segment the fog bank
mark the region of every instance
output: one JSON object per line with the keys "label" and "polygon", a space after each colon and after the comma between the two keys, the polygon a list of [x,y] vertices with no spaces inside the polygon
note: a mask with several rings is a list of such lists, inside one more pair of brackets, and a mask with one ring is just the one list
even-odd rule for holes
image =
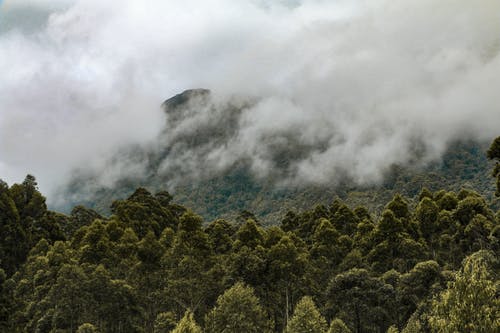
{"label": "fog bank", "polygon": [[[130,146],[152,152],[170,150],[157,171],[173,173],[184,180],[222,172],[245,160],[256,177],[274,175],[284,184],[334,183],[340,179],[348,179],[358,184],[378,183],[391,165],[425,164],[439,159],[450,142],[459,139],[489,140],[498,135],[500,95],[500,0],[486,0],[324,1],[319,0],[285,1],[244,0],[120,1],[86,0],[64,1],[6,0],[0,7],[0,101],[0,177],[8,182],[21,181],[26,173],[37,175],[41,188],[49,196],[79,173],[95,174],[101,185],[110,186],[123,177],[139,177],[145,172],[143,160],[130,155]],[[174,121],[159,109],[162,101],[186,89],[199,87],[210,89],[213,94],[209,102],[195,103]],[[205,132],[207,140],[187,147],[182,138]],[[231,118],[222,135],[212,141],[214,123],[223,123]],[[228,105],[241,107],[236,116]],[[171,179],[171,187],[180,180]]]}

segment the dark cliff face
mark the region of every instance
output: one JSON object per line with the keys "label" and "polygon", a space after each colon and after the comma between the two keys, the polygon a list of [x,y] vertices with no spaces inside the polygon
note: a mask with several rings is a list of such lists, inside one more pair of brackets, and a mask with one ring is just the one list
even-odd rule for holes
{"label": "dark cliff face", "polygon": [[204,89],[191,89],[176,95],[162,103],[162,108],[166,115],[166,122],[164,130],[160,136],[159,140],[164,146],[160,154],[163,159],[168,158],[173,161],[181,154],[185,154],[189,151],[192,156],[201,157],[214,146],[222,145],[233,138],[237,133],[239,120],[242,113],[242,108],[234,105],[230,102],[218,103],[214,101],[210,90]]}
{"label": "dark cliff face", "polygon": [[206,89],[199,88],[197,89],[189,89],[166,100],[162,103],[162,107],[167,113],[174,112],[174,111],[185,107],[194,99],[200,99],[200,101],[207,101],[210,97],[210,90]]}
{"label": "dark cliff face", "polygon": [[191,89],[185,91],[170,98],[163,102],[161,106],[167,116],[168,123],[167,125],[173,126],[187,117],[189,117],[188,113],[190,109],[203,107],[207,107],[211,102],[211,95],[210,90],[204,89]]}

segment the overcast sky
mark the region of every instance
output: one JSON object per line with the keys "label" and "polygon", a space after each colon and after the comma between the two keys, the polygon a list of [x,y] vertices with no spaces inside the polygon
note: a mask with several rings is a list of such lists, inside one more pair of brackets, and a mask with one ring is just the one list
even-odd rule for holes
{"label": "overcast sky", "polygon": [[[438,160],[449,142],[458,138],[489,140],[499,134],[500,106],[500,0],[373,0],[337,1],[315,0],[277,1],[255,0],[153,0],[143,1],[79,0],[4,0],[0,7],[0,178],[10,183],[22,180],[27,172],[34,174],[47,194],[68,180],[75,168],[106,169],[109,157],[128,144],[149,145],[157,136],[165,121],[158,107],[163,100],[188,88],[209,87],[221,100],[236,95],[257,98],[261,101],[241,118],[237,134],[232,140],[208,151],[192,152],[192,158],[210,168],[224,170],[240,159],[252,159],[255,175],[266,174],[271,166],[268,151],[282,138],[275,133],[287,133],[312,146],[322,143],[322,150],[313,150],[294,165],[294,177],[306,183],[334,180],[343,171],[361,184],[379,181],[382,174],[393,163],[409,164],[416,143],[423,147],[425,161]],[[186,125],[195,123],[196,111]],[[118,172],[125,174],[130,171],[124,166]]]}

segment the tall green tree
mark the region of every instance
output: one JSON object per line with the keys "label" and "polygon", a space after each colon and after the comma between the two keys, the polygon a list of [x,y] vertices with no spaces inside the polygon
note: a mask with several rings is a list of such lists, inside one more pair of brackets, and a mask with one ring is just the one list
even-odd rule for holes
{"label": "tall green tree", "polygon": [[208,226],[205,230],[208,236],[210,244],[215,254],[227,254],[231,250],[232,244],[232,237],[235,233],[235,229],[233,225],[226,221],[221,219],[218,219],[208,225]]}
{"label": "tall green tree", "polygon": [[439,212],[439,208],[431,198],[425,197],[419,203],[416,209],[416,217],[419,224],[422,235],[427,241],[430,241],[437,228],[437,220]]}
{"label": "tall green tree", "polygon": [[385,331],[390,325],[391,314],[389,312],[390,308],[388,304],[395,296],[395,292],[392,286],[377,278],[371,276],[369,271],[362,269],[352,269],[335,276],[331,282],[327,289],[328,300],[326,307],[328,318],[337,317],[341,319],[351,327],[352,327],[354,332],[376,332]]}
{"label": "tall green tree", "polygon": [[327,329],[327,323],[325,319],[321,314],[317,308],[313,300],[310,296],[305,296],[298,302],[295,308],[293,315],[286,328],[286,333],[326,333]]}
{"label": "tall green tree", "polygon": [[487,157],[490,159],[495,161],[495,166],[493,171],[493,175],[496,179],[497,188],[496,192],[496,196],[500,196],[500,137],[497,137],[492,143],[489,148],[487,152]]}
{"label": "tall green tree", "polygon": [[75,231],[84,226],[89,225],[96,219],[101,219],[103,218],[100,214],[93,210],[88,208],[80,205],[74,207],[71,211],[70,216],[70,223],[63,227],[65,233],[69,236],[73,235]]}
{"label": "tall green tree", "polygon": [[27,234],[28,230],[21,224],[19,213],[16,205],[9,191],[9,189],[6,183],[0,180],[0,266],[8,276],[11,276],[25,259],[26,256],[29,249],[29,235]]}
{"label": "tall green tree", "polygon": [[449,333],[456,332],[475,332],[482,333],[497,332],[500,325],[500,299],[498,296],[497,284],[498,282],[492,274],[492,269],[487,267],[497,263],[497,259],[493,253],[484,251],[480,251],[468,257],[464,262],[463,268],[456,276],[456,280],[450,283],[448,289],[441,293],[440,297],[433,302],[430,320],[432,330],[435,332]]}
{"label": "tall green tree", "polygon": [[144,317],[144,325],[147,331],[153,331],[155,320],[162,307],[162,299],[161,290],[165,288],[166,282],[164,276],[165,272],[162,270],[161,259],[164,254],[164,248],[156,238],[155,234],[150,230],[146,235],[137,245],[137,256],[139,261],[132,269],[129,280],[133,281],[134,288],[137,294],[139,303],[143,311]]}
{"label": "tall green tree", "polygon": [[86,309],[90,304],[88,302],[90,295],[84,286],[87,281],[87,277],[82,268],[75,265],[64,264],[58,272],[56,282],[52,287],[48,298],[53,305],[54,310],[53,315],[52,324],[54,328],[67,330],[73,332],[81,322],[82,315],[86,313]]}
{"label": "tall green tree", "polygon": [[382,273],[393,268],[401,272],[407,271],[425,256],[424,247],[421,243],[416,241],[406,232],[405,227],[401,219],[396,217],[392,210],[386,209],[382,214],[380,220],[371,234],[372,242],[374,246],[369,252],[367,258],[372,265],[372,269],[378,272]]}
{"label": "tall green tree", "polygon": [[12,300],[10,296],[10,292],[6,289],[6,275],[3,269],[0,268],[0,331],[6,331],[9,325],[9,321],[10,313],[12,310]]}
{"label": "tall green tree", "polygon": [[219,281],[211,279],[210,271],[213,266],[213,253],[207,235],[202,228],[203,221],[201,217],[191,212],[186,212],[181,216],[177,232],[171,249],[168,250],[162,258],[162,266],[166,269],[167,283],[164,291],[165,297],[175,302],[176,306],[170,309],[179,314],[187,310],[197,313],[201,310],[205,312],[208,305],[208,300],[216,297],[219,291],[218,287]]}
{"label": "tall green tree", "polygon": [[26,227],[34,219],[41,217],[47,211],[46,200],[44,196],[38,191],[38,185],[35,177],[31,175],[27,175],[22,184],[15,184],[11,186],[10,191],[13,199],[16,204],[18,210],[21,218],[26,224]]}
{"label": "tall green tree", "polygon": [[229,256],[229,264],[232,278],[237,281],[242,281],[254,287],[264,284],[266,276],[265,276],[267,261],[267,250],[263,247],[265,232],[253,219],[248,219],[245,223],[241,225],[236,234],[236,239],[233,243],[232,253]]}
{"label": "tall green tree", "polygon": [[143,188],[139,188],[126,200],[118,200],[114,202],[111,207],[111,211],[123,222],[129,227],[133,229],[140,239],[150,231],[154,232],[156,236],[160,235],[164,228],[169,227],[175,227],[177,224],[177,220],[170,210],[161,203],[162,202],[165,204],[162,196],[154,197],[150,192]]}
{"label": "tall green tree", "polygon": [[289,308],[292,306],[294,297],[300,289],[300,285],[307,268],[308,260],[308,254],[306,250],[298,244],[295,243],[291,235],[284,235],[279,241],[268,250],[267,263],[266,290],[273,292],[273,297],[269,300],[271,304],[275,314],[281,314],[281,316],[275,318],[276,329],[286,326],[289,314]]}
{"label": "tall green tree", "polygon": [[393,212],[396,218],[400,219],[404,219],[409,217],[410,213],[408,205],[408,203],[400,194],[396,194],[393,198],[392,201],[387,204],[386,209],[387,209]]}
{"label": "tall green tree", "polygon": [[340,204],[336,209],[334,214],[332,215],[331,220],[334,227],[341,232],[346,235],[353,236],[357,225],[359,221],[358,217],[345,204]]}
{"label": "tall green tree", "polygon": [[247,286],[242,283],[238,282],[217,299],[217,303],[213,310],[208,313],[205,318],[205,331],[208,333],[238,333],[242,332],[251,333],[263,333],[269,331],[269,323],[266,315],[261,305],[252,288]]}
{"label": "tall green tree", "polygon": [[432,295],[440,291],[444,283],[444,279],[441,273],[441,268],[437,262],[433,261],[422,261],[414,266],[409,272],[401,275],[396,283],[397,287],[397,296],[398,306],[394,312],[397,313],[396,322],[399,326],[403,326],[404,324],[415,311],[422,301]]}

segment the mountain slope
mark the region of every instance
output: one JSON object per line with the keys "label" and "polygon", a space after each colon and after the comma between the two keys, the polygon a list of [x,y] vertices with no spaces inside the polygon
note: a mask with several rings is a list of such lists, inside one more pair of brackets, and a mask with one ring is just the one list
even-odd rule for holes
{"label": "mountain slope", "polygon": [[462,141],[451,143],[441,159],[428,163],[421,158],[418,151],[414,152],[414,163],[410,165],[392,165],[383,176],[383,180],[366,185],[357,185],[356,179],[341,174],[332,180],[318,183],[309,183],[290,181],[294,176],[294,163],[305,158],[312,151],[321,147],[312,147],[302,143],[291,134],[285,142],[274,144],[269,151],[270,171],[262,175],[255,171],[254,162],[247,159],[240,159],[224,165],[224,161],[210,160],[214,147],[223,146],[234,140],[244,112],[253,102],[235,100],[228,103],[220,103],[212,98],[210,91],[202,89],[188,90],[165,101],[162,106],[167,118],[167,124],[155,144],[147,147],[128,147],[112,158],[113,163],[126,163],[140,166],[140,171],[133,176],[125,176],[106,186],[98,179],[99,175],[90,173],[77,175],[63,191],[67,207],[82,204],[107,214],[112,200],[128,197],[139,185],[155,192],[167,189],[173,194],[176,201],[193,209],[209,221],[217,217],[235,218],[242,210],[250,211],[265,223],[273,224],[289,210],[301,210],[309,207],[314,203],[329,203],[337,196],[352,205],[363,204],[377,213],[396,191],[410,198],[415,197],[424,186],[434,190],[441,189],[458,191],[462,187],[473,189],[489,199],[493,199],[494,183],[493,178],[489,176],[492,165],[485,157],[489,142]]}

